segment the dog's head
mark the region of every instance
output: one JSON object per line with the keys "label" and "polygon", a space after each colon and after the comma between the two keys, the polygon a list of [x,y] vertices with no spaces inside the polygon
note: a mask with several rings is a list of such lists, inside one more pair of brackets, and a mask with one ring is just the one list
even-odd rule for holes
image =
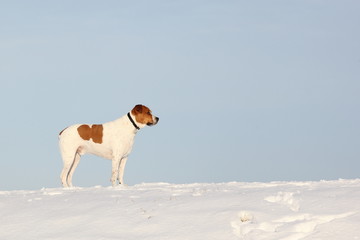
{"label": "dog's head", "polygon": [[139,104],[140,105],[136,105],[131,111],[131,114],[135,117],[135,121],[138,123],[144,125],[142,126],[149,125],[147,126],[152,126],[157,124],[159,120],[159,118],[153,115],[151,110],[147,107],[143,105]]}

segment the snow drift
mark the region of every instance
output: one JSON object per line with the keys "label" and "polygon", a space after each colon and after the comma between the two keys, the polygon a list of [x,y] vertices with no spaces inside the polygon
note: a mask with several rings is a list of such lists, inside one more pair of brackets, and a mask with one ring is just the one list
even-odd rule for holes
{"label": "snow drift", "polygon": [[181,185],[162,183],[147,183],[124,187],[104,187],[98,186],[90,188],[54,189],[45,188],[35,191],[0,191],[0,239],[37,239],[87,239],[124,239],[129,240],[150,239],[159,240],[163,239],[182,240],[216,239],[227,240],[237,239],[276,240],[324,239],[328,240],[349,239],[360,239],[360,179],[347,180],[307,182],[240,183],[236,182],[213,184],[200,183]]}

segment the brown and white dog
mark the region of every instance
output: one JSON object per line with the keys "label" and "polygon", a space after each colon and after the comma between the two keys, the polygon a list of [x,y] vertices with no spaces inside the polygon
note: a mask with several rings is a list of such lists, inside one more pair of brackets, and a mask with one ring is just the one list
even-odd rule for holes
{"label": "brown and white dog", "polygon": [[64,187],[72,187],[72,177],[74,172],[80,161],[80,157],[86,153],[89,153],[112,160],[112,172],[111,181],[113,186],[120,184],[124,184],[123,179],[125,165],[128,157],[131,151],[135,136],[138,130],[146,126],[151,126],[158,123],[159,118],[152,115],[151,110],[143,105],[136,105],[128,114],[116,120],[102,124],[91,124],[93,125],[79,124],[73,125],[60,132],[59,137],[59,144],[64,166],[60,177]]}

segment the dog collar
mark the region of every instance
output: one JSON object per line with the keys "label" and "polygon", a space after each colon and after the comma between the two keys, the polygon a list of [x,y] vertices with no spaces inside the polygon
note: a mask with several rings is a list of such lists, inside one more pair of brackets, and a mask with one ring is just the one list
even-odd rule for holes
{"label": "dog collar", "polygon": [[137,130],[141,130],[140,129],[136,124],[132,118],[130,114],[130,111],[127,115],[129,119],[133,125]]}

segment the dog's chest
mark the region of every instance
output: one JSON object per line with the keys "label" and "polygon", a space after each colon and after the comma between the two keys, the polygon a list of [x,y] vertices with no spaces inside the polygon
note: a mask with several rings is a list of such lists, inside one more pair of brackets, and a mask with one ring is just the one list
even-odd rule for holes
{"label": "dog's chest", "polygon": [[119,156],[124,157],[130,154],[132,147],[134,143],[135,134],[133,131],[129,131],[128,132],[126,128],[114,128],[110,124],[109,128],[108,126],[104,126],[104,139],[103,148],[110,150],[114,156]]}

